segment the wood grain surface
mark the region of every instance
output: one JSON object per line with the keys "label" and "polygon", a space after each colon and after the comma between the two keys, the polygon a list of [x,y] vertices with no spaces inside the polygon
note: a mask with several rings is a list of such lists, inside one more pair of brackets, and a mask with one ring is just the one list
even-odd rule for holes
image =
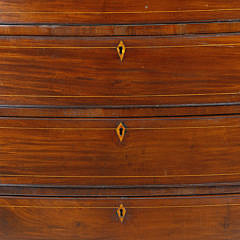
{"label": "wood grain surface", "polygon": [[[199,117],[177,118],[129,119],[61,119],[9,119],[1,118],[0,123],[0,152],[1,160],[0,179],[2,184],[66,186],[64,185],[85,186],[108,186],[117,185],[121,186],[179,184],[216,183],[239,182],[240,177],[239,148],[239,137],[240,125],[238,116],[228,117]],[[126,131],[121,143],[117,134],[116,129],[120,122],[125,126]]]}
{"label": "wood grain surface", "polygon": [[60,25],[52,24],[48,25],[40,24],[37,25],[33,24],[21,24],[23,25],[15,24],[10,24],[0,25],[0,35],[4,36],[75,36],[89,37],[116,36],[155,36],[174,35],[197,34],[208,34],[231,33],[236,33],[240,31],[240,21],[218,21],[216,22],[189,23],[155,24],[139,24],[97,25],[77,25],[73,24],[69,25]]}
{"label": "wood grain surface", "polygon": [[152,185],[119,186],[80,186],[76,187],[66,186],[65,187],[61,186],[40,186],[32,185],[34,186],[27,185],[23,186],[17,185],[14,186],[10,185],[0,185],[0,196],[4,197],[8,196],[13,197],[70,197],[91,197],[95,198],[104,197],[106,198],[111,197],[143,197],[147,198],[156,197],[166,197],[192,196],[213,195],[223,194],[227,195],[232,194],[240,194],[240,186],[239,182],[230,182],[228,183],[219,183],[197,184]]}
{"label": "wood grain surface", "polygon": [[57,0],[53,0],[49,1],[45,0],[38,1],[26,0],[0,0],[0,7],[1,11],[0,20],[1,23],[16,23],[20,24],[27,23],[56,23],[95,24],[137,23],[176,22],[180,21],[182,22],[220,20],[230,20],[239,19],[240,13],[240,4],[238,0],[227,1],[225,0],[174,0],[170,1],[166,0],[161,1],[155,0],[150,0],[146,1],[142,0],[137,1],[133,0],[111,1],[112,0],[98,1],[94,0],[90,1],[68,0],[69,1]]}
{"label": "wood grain surface", "polygon": [[[239,234],[240,200],[239,195],[225,196],[214,196],[166,198],[99,198],[95,199],[91,198],[12,198],[1,197],[0,201],[0,238],[3,240],[50,240],[67,239],[72,240],[81,239],[88,240],[103,239],[110,240],[114,239],[119,240],[127,239],[152,240],[158,240],[160,236],[162,240],[167,240],[171,239],[202,240],[206,239],[213,240],[223,240],[228,239],[235,240],[239,239]],[[122,203],[125,208],[126,214],[123,222],[121,223],[117,214],[117,210]]]}
{"label": "wood grain surface", "polygon": [[[240,60],[240,43],[238,34],[228,34],[221,36],[213,35],[209,36],[179,37],[137,37],[93,38],[78,38],[10,37],[0,37],[0,102],[1,106],[12,105],[36,106],[40,105],[49,106],[95,106],[99,107],[103,106],[144,105],[151,106],[191,104],[235,103],[240,101],[239,91],[240,87],[239,80],[240,72],[239,68]],[[122,39],[127,49],[122,63],[119,57],[116,48]]]}
{"label": "wood grain surface", "polygon": [[159,106],[157,105],[153,106],[143,105],[137,106],[139,105],[101,106],[97,106],[93,107],[89,106],[69,106],[65,107],[59,106],[43,106],[39,105],[35,106],[22,106],[14,105],[10,106],[8,105],[0,106],[0,116],[19,117],[54,117],[52,118],[61,117],[75,117],[101,118],[106,117],[110,118],[129,117],[155,117],[164,116],[162,117],[171,116],[202,116],[222,115],[220,114],[228,115],[230,114],[235,115],[239,113],[240,102],[232,102],[234,103],[206,104],[173,105]]}
{"label": "wood grain surface", "polygon": [[120,1],[104,0],[50,0],[0,0],[0,240],[101,240],[160,240],[238,240],[240,236],[240,160],[240,117],[239,113],[240,99],[240,2],[236,0],[147,0],[124,0]]}

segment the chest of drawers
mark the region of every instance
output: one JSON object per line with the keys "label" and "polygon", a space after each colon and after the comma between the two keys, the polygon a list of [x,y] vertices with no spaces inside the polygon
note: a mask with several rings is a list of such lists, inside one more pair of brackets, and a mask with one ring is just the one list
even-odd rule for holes
{"label": "chest of drawers", "polygon": [[161,1],[153,0],[93,1],[68,0],[39,1],[25,0],[0,0],[0,240],[55,240],[59,239],[78,240],[121,240],[125,239],[138,240],[183,240],[238,240],[240,236],[240,159],[240,22],[240,2],[221,0],[183,0]]}

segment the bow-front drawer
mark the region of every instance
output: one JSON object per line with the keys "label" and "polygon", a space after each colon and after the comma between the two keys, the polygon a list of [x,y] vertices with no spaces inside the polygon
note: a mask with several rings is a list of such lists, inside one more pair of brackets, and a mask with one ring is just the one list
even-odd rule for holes
{"label": "bow-front drawer", "polygon": [[150,240],[171,240],[175,239],[198,240],[203,240],[207,239],[212,240],[226,240],[224,239],[238,240],[240,236],[239,230],[240,226],[240,198],[238,194],[234,196],[191,197],[165,198],[130,198],[126,199],[114,198],[48,198],[0,198],[0,236],[1,240],[14,240],[18,239],[25,240],[56,240],[63,239],[74,240],[78,239],[91,240],[101,239],[110,240],[123,240],[127,239]]}
{"label": "bow-front drawer", "polygon": [[147,23],[187,21],[225,20],[239,19],[240,15],[240,4],[238,0],[174,0],[170,1],[166,0],[158,1],[160,0],[127,0],[117,1],[107,0],[103,1],[95,0],[90,1],[86,0],[78,1],[80,0],[57,0],[53,1],[43,0],[39,1],[25,0],[0,0],[0,22],[3,23],[86,23],[90,24],[97,23],[111,24],[122,23]]}
{"label": "bow-front drawer", "polygon": [[[239,35],[214,36],[180,37],[139,37],[117,38],[58,38],[4,37],[0,38],[0,105],[5,106],[32,107],[51,106],[68,108],[90,106],[96,108],[116,107],[120,108],[150,106],[158,107],[175,106],[213,105],[240,102],[240,80],[240,40]],[[102,112],[98,110],[97,117]]]}
{"label": "bow-front drawer", "polygon": [[107,186],[114,185],[148,185],[169,184],[231,182],[239,182],[240,176],[240,163],[239,159],[240,151],[239,145],[240,139],[240,117],[209,117],[187,118],[139,119],[83,119],[79,120],[55,119],[0,119],[0,178],[1,184],[56,185],[88,185],[103,185]]}

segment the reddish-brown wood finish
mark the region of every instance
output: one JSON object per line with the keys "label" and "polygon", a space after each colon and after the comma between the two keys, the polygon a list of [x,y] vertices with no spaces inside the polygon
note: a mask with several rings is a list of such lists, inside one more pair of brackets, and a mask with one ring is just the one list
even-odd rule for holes
{"label": "reddish-brown wood finish", "polygon": [[236,21],[230,22],[227,21],[223,22],[217,22],[189,23],[167,24],[137,24],[131,25],[127,24],[121,25],[97,25],[93,26],[85,25],[42,25],[13,25],[0,25],[0,35],[13,36],[80,36],[84,37],[109,36],[150,36],[173,35],[193,34],[228,33],[235,33],[240,31],[240,22]]}
{"label": "reddish-brown wood finish", "polygon": [[108,187],[104,186],[80,186],[76,187],[66,186],[67,187],[57,186],[54,187],[50,186],[46,187],[38,186],[31,186],[27,185],[23,186],[16,185],[14,186],[4,185],[0,185],[0,196],[13,196],[38,197],[97,197],[95,198],[102,197],[143,197],[147,198],[154,197],[161,197],[170,196],[174,197],[185,196],[196,196],[209,195],[226,194],[224,195],[233,194],[240,194],[240,186],[239,182],[231,182],[227,183],[191,184],[166,185],[144,186],[112,186]]}
{"label": "reddish-brown wood finish", "polygon": [[[196,183],[236,182],[240,181],[239,145],[240,117],[207,117],[147,119],[81,119],[75,120],[61,119],[0,119],[0,152],[1,160],[0,179],[2,184],[55,185],[73,185],[77,186],[104,185],[119,185],[123,186],[130,185],[150,185]],[[115,128],[122,122],[126,129],[125,135],[121,143]]]}
{"label": "reddish-brown wood finish", "polygon": [[229,104],[225,103],[219,105],[213,104],[208,106],[201,104],[195,105],[165,106],[135,106],[131,105],[119,106],[110,106],[102,107],[104,106],[86,107],[74,107],[70,106],[66,107],[48,106],[49,107],[37,106],[33,107],[25,106],[0,106],[0,116],[27,117],[69,117],[86,117],[90,118],[95,117],[99,118],[106,117],[113,117],[117,118],[122,117],[139,117],[180,116],[185,116],[214,115],[227,114],[225,115],[234,114],[239,114],[240,106],[240,102],[234,102]]}
{"label": "reddish-brown wood finish", "polygon": [[[115,198],[100,198],[96,199],[90,198],[15,198],[0,198],[0,236],[1,240],[35,240],[82,239],[89,240],[102,239],[111,240],[136,239],[143,240],[147,239],[152,240],[158,240],[161,236],[161,239],[166,240],[172,239],[201,240],[209,239],[210,240],[226,240],[224,239],[238,240],[240,236],[239,230],[240,224],[240,198],[238,194],[231,196],[218,196],[163,198],[131,198],[127,199]],[[122,203],[126,210],[125,218],[121,224],[117,214],[117,210]]]}
{"label": "reddish-brown wood finish", "polygon": [[1,11],[0,20],[1,23],[21,23],[59,23],[92,24],[141,23],[172,22],[182,21],[180,22],[199,21],[222,20],[232,20],[240,18],[240,4],[238,0],[233,0],[229,1],[223,0],[174,0],[170,1],[166,0],[150,0],[146,1],[142,0],[137,1],[133,0],[112,1],[112,0],[99,1],[95,0],[89,1],[70,0],[66,1],[62,0],[43,0],[39,1],[25,0],[0,0],[0,7]]}
{"label": "reddish-brown wood finish", "polygon": [[147,0],[103,0],[50,0],[0,0],[0,240],[94,240],[98,239],[111,240],[238,240],[240,236],[240,133],[240,22],[240,0]]}
{"label": "reddish-brown wood finish", "polygon": [[[220,36],[170,37],[140,37],[106,38],[58,38],[4,37],[0,38],[0,67],[1,89],[0,100],[1,105],[29,105],[35,106],[39,105],[68,106],[98,106],[144,105],[151,106],[191,104],[230,103],[240,101],[239,93],[240,87],[239,81],[240,47],[239,35],[226,35]],[[120,61],[116,48],[121,39],[127,47],[123,62]]]}

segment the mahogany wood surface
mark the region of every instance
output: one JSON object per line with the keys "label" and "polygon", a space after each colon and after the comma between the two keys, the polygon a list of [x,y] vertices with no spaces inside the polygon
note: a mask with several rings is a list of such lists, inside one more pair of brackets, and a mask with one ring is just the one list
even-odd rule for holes
{"label": "mahogany wood surface", "polygon": [[[239,80],[240,72],[239,68],[240,60],[240,39],[238,34],[227,34],[223,35],[202,35],[179,37],[123,37],[101,38],[27,37],[0,37],[0,74],[1,84],[0,105],[5,106],[47,106],[82,107],[131,106],[179,106],[189,104],[228,104],[240,102],[239,92],[240,88]],[[116,48],[121,40],[125,43],[126,52],[122,63],[119,57]]]}
{"label": "mahogany wood surface", "polygon": [[240,234],[240,110],[240,0],[121,0],[67,0],[0,0],[0,240],[147,240],[239,240]]}
{"label": "mahogany wood surface", "polygon": [[90,1],[86,0],[70,0],[66,1],[62,0],[43,0],[39,1],[25,0],[1,0],[0,5],[1,13],[0,18],[0,22],[6,24],[19,23],[17,24],[30,23],[56,23],[95,24],[105,24],[128,23],[145,23],[168,22],[186,22],[197,21],[224,20],[234,20],[240,18],[240,4],[238,0],[233,0],[229,1],[223,0],[174,0],[170,1],[166,0],[158,1],[160,0],[138,0],[140,1],[130,0],[115,1],[109,0],[94,0]]}
{"label": "mahogany wood surface", "polygon": [[0,35],[2,36],[6,35],[7,36],[75,36],[89,37],[116,36],[156,36],[173,35],[196,34],[208,34],[231,33],[236,33],[240,31],[240,21],[222,21],[220,22],[213,22],[191,23],[154,24],[135,24],[101,25],[69,25],[60,24],[56,25],[52,24],[44,25],[41,24],[37,25],[33,24],[13,25],[15,24],[7,25],[0,25]]}
{"label": "mahogany wood surface", "polygon": [[222,194],[226,195],[233,194],[240,194],[240,186],[239,182],[231,182],[227,183],[219,183],[197,184],[156,185],[152,185],[118,186],[89,186],[89,185],[73,187],[69,186],[54,186],[23,185],[14,185],[0,184],[0,196],[23,197],[81,197],[92,197],[96,198],[103,197],[145,197],[145,198],[170,196],[174,197],[185,196],[190,196],[217,195]]}
{"label": "mahogany wood surface", "polygon": [[0,106],[0,116],[26,117],[54,117],[52,118],[61,117],[76,117],[101,118],[106,117],[110,118],[115,117],[115,118],[124,117],[155,117],[164,116],[162,117],[171,116],[194,116],[223,115],[234,115],[239,114],[240,106],[240,102],[232,102],[234,103],[209,104],[177,105],[164,106],[162,105],[147,106],[147,105],[136,106],[132,105],[106,106],[74,106],[76,107],[70,106],[65,107],[59,106],[20,106],[16,105],[12,106],[7,105],[3,106]]}
{"label": "mahogany wood surface", "polygon": [[[16,198],[4,197],[0,198],[0,238],[3,240],[35,240],[82,239],[86,240],[105,239],[107,240],[140,239],[158,240],[160,236],[162,240],[167,240],[171,239],[202,240],[208,239],[211,240],[226,240],[224,239],[238,240],[240,236],[239,230],[240,224],[239,220],[240,216],[240,200],[239,195],[225,196],[218,195],[219,196],[183,197],[174,198],[170,197],[160,198],[92,198]],[[117,211],[121,204],[126,212],[122,223],[118,216]]]}
{"label": "mahogany wood surface", "polygon": [[[209,183],[238,182],[240,178],[239,147],[239,140],[240,120],[239,116],[220,117],[157,118],[133,119],[129,118],[123,119],[43,119],[0,118],[0,152],[1,160],[0,179],[2,184],[65,186],[69,185],[80,186],[108,186],[117,185],[121,186],[148,185]],[[125,134],[121,140],[116,130],[120,122],[125,128]]]}

